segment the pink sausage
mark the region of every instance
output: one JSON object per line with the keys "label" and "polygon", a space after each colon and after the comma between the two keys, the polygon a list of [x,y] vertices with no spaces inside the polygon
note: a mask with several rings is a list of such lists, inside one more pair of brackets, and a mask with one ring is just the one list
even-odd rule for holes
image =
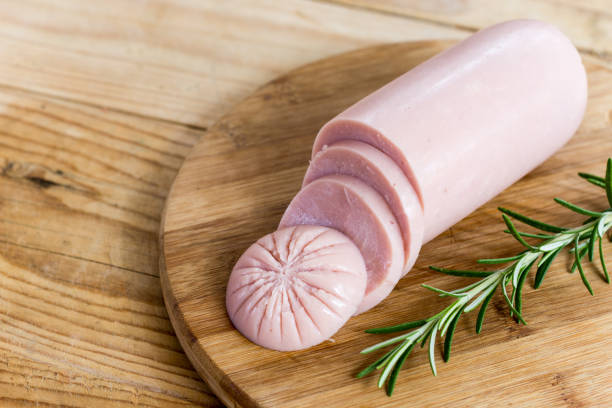
{"label": "pink sausage", "polygon": [[399,225],[404,243],[405,258],[402,276],[406,274],[414,264],[418,255],[422,243],[423,231],[423,213],[416,195],[408,180],[402,171],[390,157],[368,144],[351,140],[336,143],[318,152],[309,167],[303,181],[303,187],[315,180],[326,175],[340,174],[355,177],[372,187],[384,198],[392,211]]}
{"label": "pink sausage", "polygon": [[340,175],[321,177],[305,187],[293,198],[280,222],[279,228],[303,224],[310,225],[319,225],[338,230],[350,238],[360,250],[365,262],[367,273],[367,284],[365,294],[357,310],[357,314],[364,312],[379,303],[388,295],[402,275],[404,260],[403,242],[397,221],[383,198],[372,188],[356,178]]}
{"label": "pink sausage", "polygon": [[226,303],[228,314],[236,328],[251,341],[268,348],[284,351],[303,349],[320,343],[334,334],[355,312],[363,297],[366,285],[366,274],[364,261],[358,249],[349,238],[337,231],[325,227],[300,225],[296,227],[280,229],[259,239],[240,258],[234,268],[227,286]]}
{"label": "pink sausage", "polygon": [[553,26],[537,21],[519,20],[496,25],[481,31],[411,70],[339,114],[321,129],[314,144],[313,157],[326,146],[348,139],[366,142],[388,154],[403,170],[419,195],[425,214],[425,243],[457,222],[534,168],[567,142],[579,125],[585,110],[587,95],[586,75],[579,55],[569,40]]}
{"label": "pink sausage", "polygon": [[[301,190],[288,207],[280,223],[284,228],[263,238],[244,254],[234,268],[228,285],[227,308],[234,324],[246,337],[263,346],[280,350],[303,348],[321,342],[339,328],[350,314],[364,312],[384,299],[416,257],[419,247],[464,217],[534,168],[567,142],[579,125],[585,110],[587,94],[586,75],[579,55],[567,38],[552,26],[538,21],[519,20],[491,26],[418,66],[342,112],[319,130],[313,149],[313,159]],[[305,247],[291,243],[294,238],[288,231],[303,231],[307,235],[314,232],[303,228],[319,228],[339,234],[322,241],[323,253],[309,250],[306,260],[317,259],[318,265],[299,265],[305,258],[279,255],[303,251]],[[301,295],[290,299],[276,294],[270,287],[293,288],[285,275],[297,276],[303,269],[316,271],[316,281],[297,282]],[[266,275],[251,275],[252,267],[265,269]],[[306,302],[301,308],[290,309],[300,298]],[[298,321],[304,325],[297,333]],[[355,271],[352,275],[337,272]],[[324,292],[327,297],[316,300]]]}

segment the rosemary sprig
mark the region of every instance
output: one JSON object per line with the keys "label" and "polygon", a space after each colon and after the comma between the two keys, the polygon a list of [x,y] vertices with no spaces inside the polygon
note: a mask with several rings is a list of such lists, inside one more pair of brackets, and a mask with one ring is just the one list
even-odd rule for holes
{"label": "rosemary sprig", "polygon": [[[488,304],[499,287],[511,313],[518,323],[527,324],[522,315],[522,289],[530,270],[536,265],[534,288],[539,288],[552,262],[565,247],[575,257],[571,270],[578,269],[582,282],[592,296],[593,292],[582,266],[583,260],[593,261],[596,242],[598,244],[599,258],[606,282],[611,283],[602,251],[602,239],[612,226],[612,157],[607,162],[605,178],[579,172],[580,177],[593,184],[604,189],[610,208],[600,212],[586,209],[556,197],[556,202],[570,210],[589,218],[581,225],[574,228],[565,228],[541,222],[505,208],[499,208],[509,233],[524,247],[524,251],[512,257],[477,260],[481,264],[501,264],[506,265],[493,271],[458,270],[430,267],[432,270],[450,275],[481,279],[469,285],[452,291],[446,291],[423,284],[423,287],[445,297],[453,297],[454,301],[437,314],[425,319],[393,326],[366,330],[367,333],[388,333],[409,331],[366,348],[360,352],[365,355],[393,345],[396,346],[356,376],[360,378],[376,370],[382,370],[378,382],[379,389],[386,384],[387,395],[392,395],[400,369],[417,344],[429,347],[429,360],[433,375],[437,374],[435,359],[435,343],[437,337],[444,338],[443,361],[449,361],[453,335],[461,315],[480,307],[476,323],[476,332],[480,333]],[[513,220],[529,225],[544,232],[539,234],[521,232],[515,226]],[[527,242],[525,238],[540,239],[539,243],[534,245]]]}

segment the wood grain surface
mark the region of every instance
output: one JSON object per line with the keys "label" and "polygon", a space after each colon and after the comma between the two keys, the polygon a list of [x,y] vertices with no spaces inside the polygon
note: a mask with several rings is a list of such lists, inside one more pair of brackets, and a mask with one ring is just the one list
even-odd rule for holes
{"label": "wood grain surface", "polygon": [[[171,183],[185,156],[199,139],[205,141],[213,153],[234,148],[234,142],[204,131],[225,112],[264,83],[300,65],[341,52],[375,44],[423,39],[462,38],[485,25],[513,17],[534,16],[560,26],[590,59],[609,66],[609,22],[612,1],[537,0],[356,2],[244,0],[159,0],[137,1],[20,0],[0,3],[0,406],[15,406],[208,406],[221,405],[190,365],[175,338],[162,301],[158,273],[157,234],[163,205]],[[601,122],[609,121],[607,111],[593,116]]]}
{"label": "wood grain surface", "polygon": [[0,13],[0,85],[15,86],[84,103],[111,107],[138,114],[199,126],[208,126],[224,112],[258,86],[291,68],[328,55],[366,45],[399,40],[459,37],[467,35],[468,31],[410,20],[398,16],[378,15],[362,10],[349,10],[337,5],[299,0],[274,1],[160,0],[141,2],[114,0],[95,2],[72,0],[43,1],[21,0],[17,2],[3,2]]}
{"label": "wood grain surface", "polygon": [[217,400],[193,371],[174,335],[162,302],[157,269],[156,238],[160,213],[166,193],[185,155],[202,133],[163,122],[144,121],[120,114],[3,89],[0,95],[0,149],[3,154],[0,160],[0,337],[0,406],[27,405],[31,401],[44,405],[150,406],[216,405]]}
{"label": "wood grain surface", "polygon": [[521,18],[533,18],[552,22],[571,38],[579,49],[584,53],[597,56],[607,66],[612,66],[612,3],[608,0],[590,0],[586,1],[564,0],[523,0],[501,1],[479,0],[446,1],[442,0],[423,1],[412,0],[331,0],[336,3],[355,7],[356,9],[376,11],[396,15],[401,15],[447,26],[451,25],[459,29],[473,31],[503,21]]}
{"label": "wood grain surface", "polygon": [[[562,226],[581,221],[577,216],[552,204],[552,197],[559,196],[592,209],[607,208],[603,191],[576,178],[578,170],[602,174],[607,157],[612,154],[612,72],[598,65],[588,64],[590,95],[586,119],[570,143],[537,169],[445,233],[423,247],[418,263],[387,299],[376,308],[350,320],[330,341],[305,351],[283,353],[257,347],[234,330],[225,312],[225,287],[231,268],[242,252],[259,237],[276,229],[282,212],[301,185],[315,134],[322,124],[359,99],[448,46],[449,42],[431,41],[372,47],[325,59],[290,72],[265,85],[226,114],[207,134],[232,141],[232,148],[216,152],[205,142],[196,146],[183,165],[169,194],[161,236],[161,276],[166,304],[178,336],[192,363],[220,398],[229,406],[260,407],[343,407],[348,405],[369,407],[414,406],[604,406],[612,397],[611,381],[612,289],[602,281],[599,267],[588,268],[597,296],[589,297],[578,276],[566,273],[567,262],[555,262],[541,291],[527,291],[525,303],[528,326],[518,326],[510,317],[501,296],[495,297],[481,336],[474,335],[474,314],[460,320],[452,362],[439,367],[439,378],[432,377],[423,351],[411,357],[403,369],[393,399],[375,387],[375,375],[360,381],[353,376],[376,357],[359,355],[360,350],[384,337],[364,334],[363,329],[425,318],[442,309],[448,302],[419,287],[424,282],[443,288],[454,288],[466,280],[428,272],[427,265],[466,269],[478,258],[514,255],[521,247],[503,232],[503,225],[495,207],[502,205]],[[605,255],[612,256],[609,246]]]}

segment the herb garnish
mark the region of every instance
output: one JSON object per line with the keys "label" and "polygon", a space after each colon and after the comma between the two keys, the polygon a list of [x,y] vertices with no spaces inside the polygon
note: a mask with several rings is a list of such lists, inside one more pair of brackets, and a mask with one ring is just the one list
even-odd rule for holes
{"label": "herb garnish", "polygon": [[[610,208],[600,212],[589,210],[555,197],[556,202],[572,211],[588,217],[582,226],[571,228],[565,228],[541,222],[505,208],[499,208],[507,228],[506,232],[512,235],[525,249],[517,255],[511,257],[477,260],[481,264],[506,264],[501,269],[486,271],[458,270],[430,267],[432,270],[455,276],[478,278],[476,282],[462,288],[451,291],[446,291],[424,284],[422,286],[440,295],[454,298],[454,302],[430,318],[393,326],[366,330],[367,333],[389,333],[410,330],[406,333],[381,342],[362,350],[363,354],[371,353],[391,345],[398,344],[356,376],[360,378],[376,370],[382,370],[378,382],[379,389],[386,383],[387,395],[392,395],[399,372],[404,362],[417,344],[423,347],[428,344],[429,360],[433,376],[437,373],[434,353],[437,336],[444,339],[443,358],[444,362],[449,361],[453,335],[458,321],[461,315],[480,307],[476,323],[476,333],[480,333],[488,304],[499,287],[512,315],[520,323],[527,324],[522,316],[522,289],[530,270],[536,265],[534,288],[539,288],[553,260],[565,247],[570,247],[569,252],[573,253],[574,259],[570,272],[578,271],[582,281],[589,293],[593,295],[591,286],[585,274],[581,263],[585,257],[592,262],[597,244],[605,281],[611,283],[602,250],[602,239],[612,225],[612,157],[607,162],[605,177],[582,173],[577,174],[583,179],[605,190]],[[518,231],[512,219],[540,230],[543,232],[535,234]],[[525,238],[540,239],[536,246],[528,243]]]}

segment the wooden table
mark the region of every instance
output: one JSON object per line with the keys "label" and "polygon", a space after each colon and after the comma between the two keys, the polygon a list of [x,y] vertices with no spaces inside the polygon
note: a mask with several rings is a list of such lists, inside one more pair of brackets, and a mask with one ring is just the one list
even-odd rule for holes
{"label": "wooden table", "polygon": [[436,38],[461,38],[486,25],[517,17],[539,18],[556,24],[571,37],[585,56],[612,68],[612,1],[529,0],[499,1],[480,0],[419,2],[349,0],[334,2],[297,0],[282,1],[134,1],[20,0],[0,5],[0,406],[63,405],[80,407],[109,406],[219,406],[219,402],[195,373],[175,338],[162,301],[158,275],[156,242],[162,206],[173,178],[189,149],[222,113],[261,84],[294,67],[322,57],[376,43]]}

